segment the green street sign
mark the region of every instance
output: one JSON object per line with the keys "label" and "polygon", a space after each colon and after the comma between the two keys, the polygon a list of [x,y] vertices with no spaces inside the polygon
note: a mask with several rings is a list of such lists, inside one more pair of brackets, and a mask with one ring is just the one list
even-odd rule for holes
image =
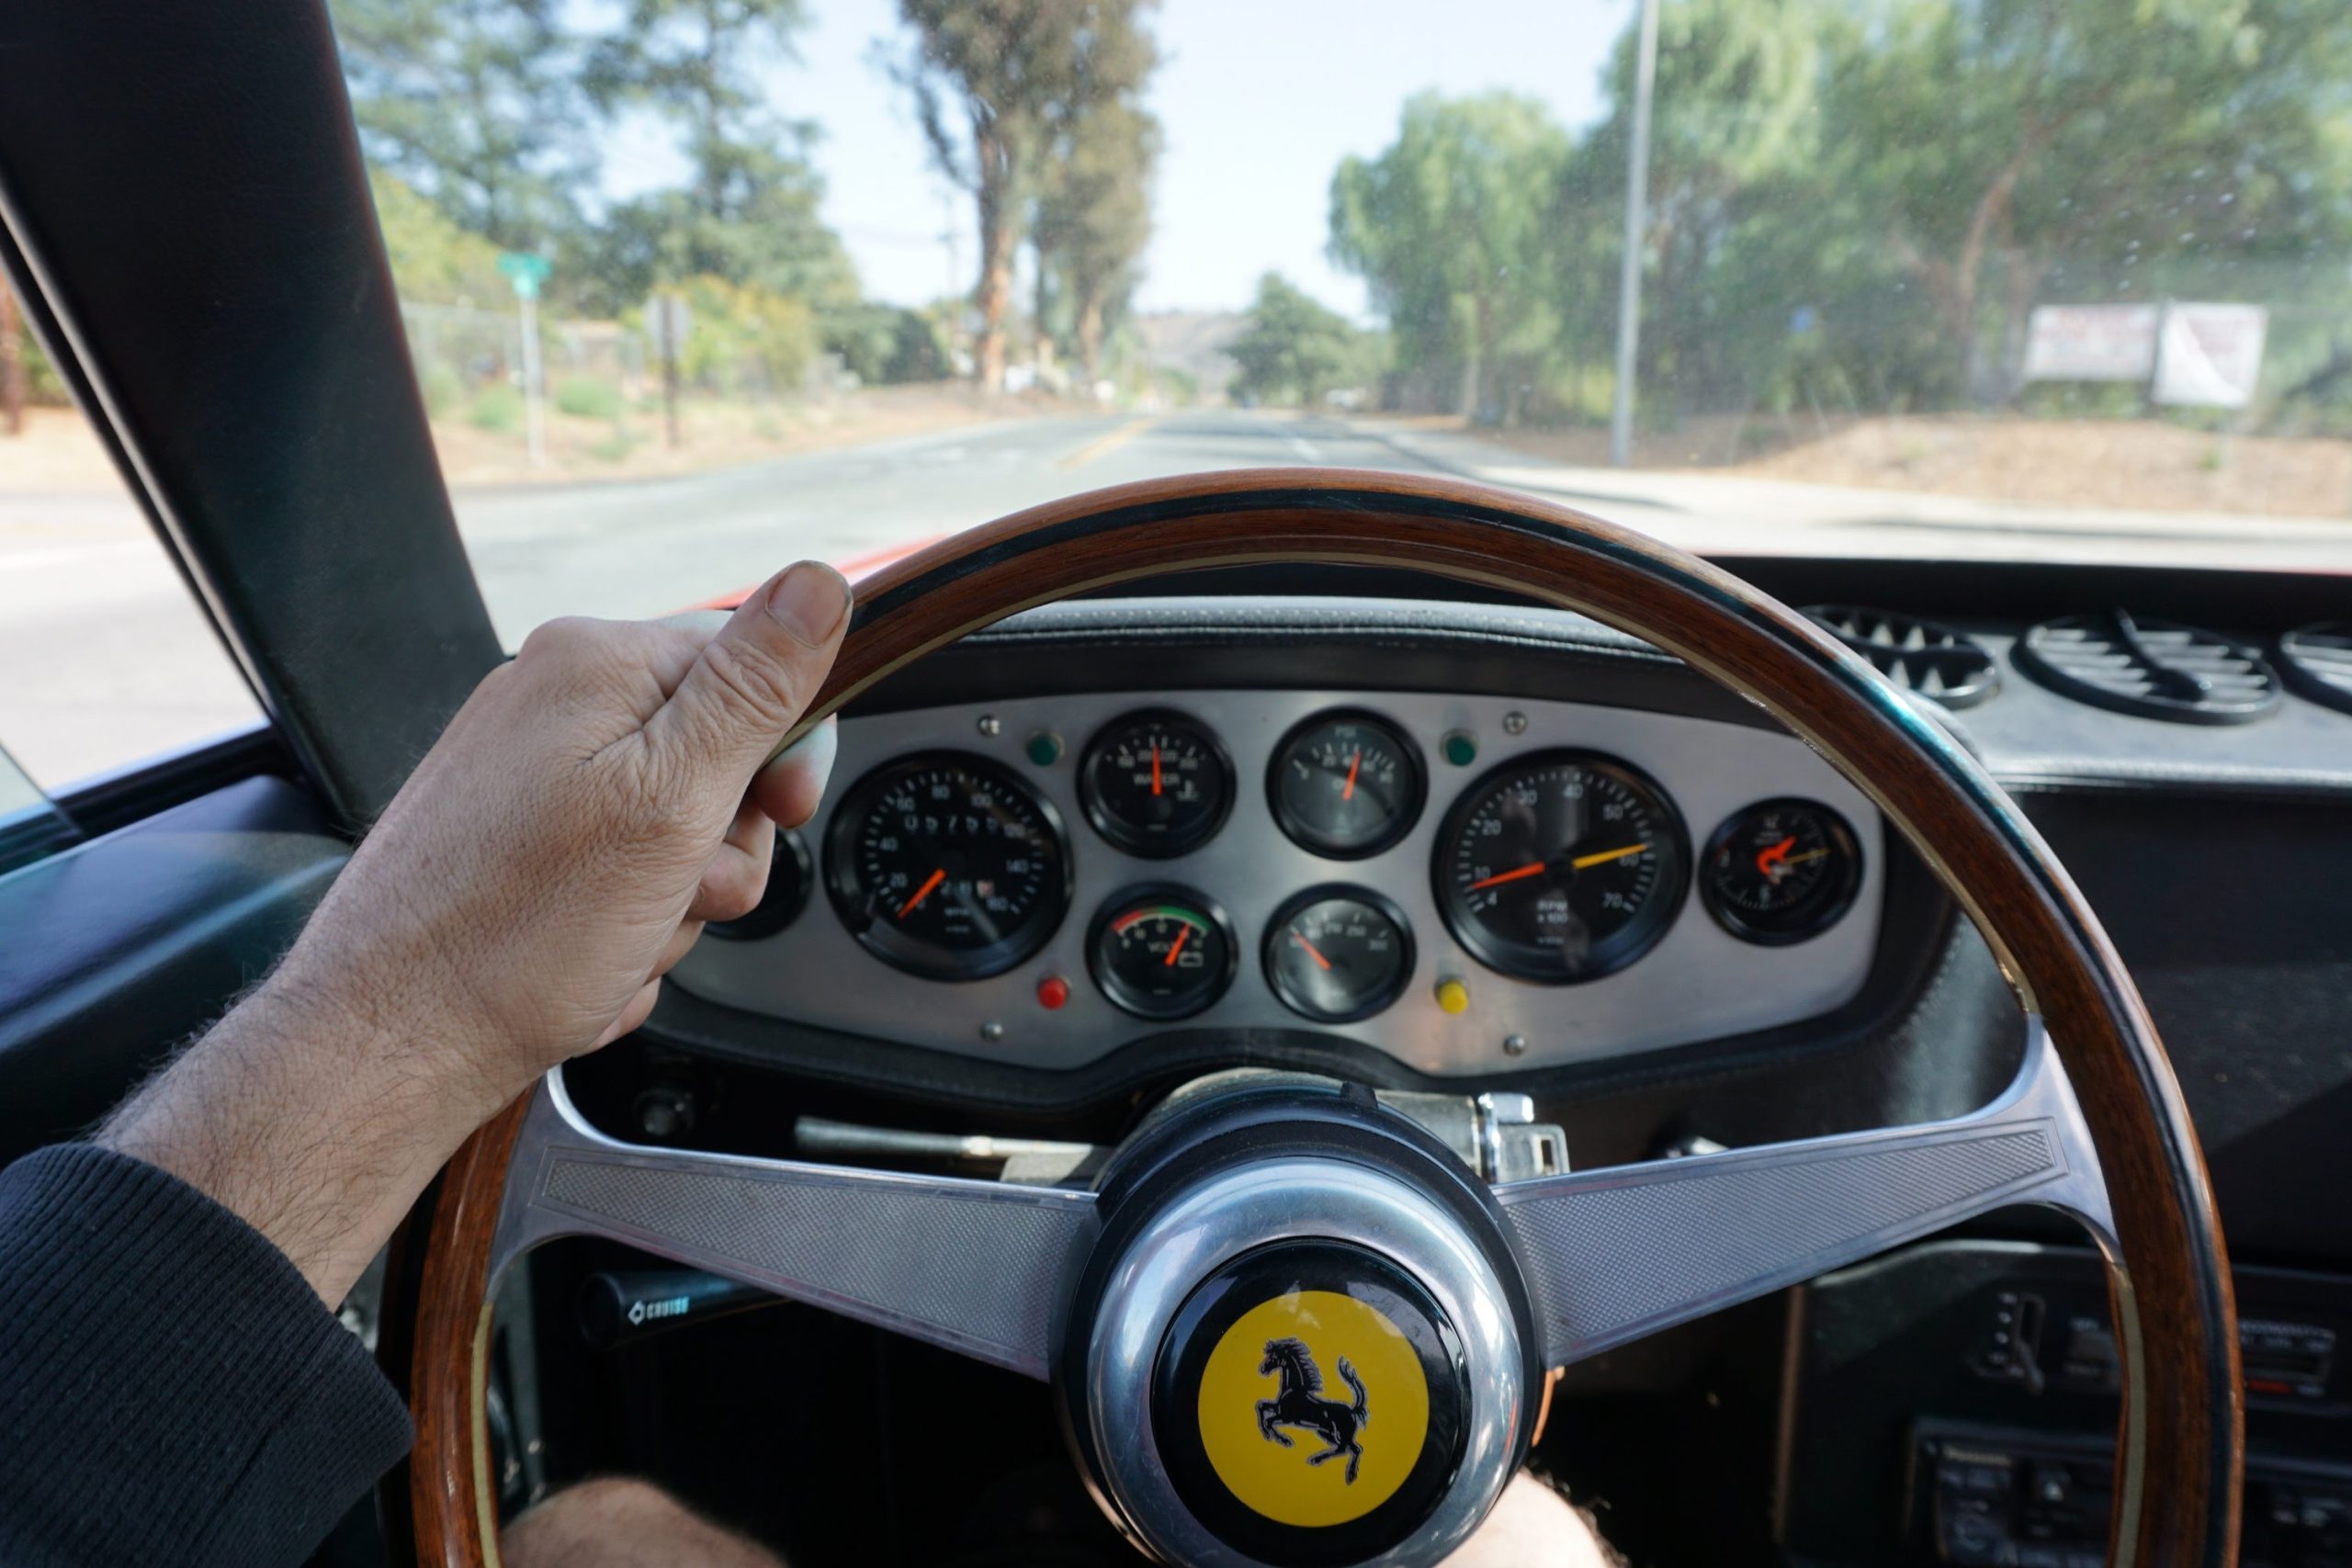
{"label": "green street sign", "polygon": [[518,252],[503,252],[496,262],[498,269],[509,281],[516,297],[526,299],[537,298],[541,285],[552,268],[547,257],[533,253]]}

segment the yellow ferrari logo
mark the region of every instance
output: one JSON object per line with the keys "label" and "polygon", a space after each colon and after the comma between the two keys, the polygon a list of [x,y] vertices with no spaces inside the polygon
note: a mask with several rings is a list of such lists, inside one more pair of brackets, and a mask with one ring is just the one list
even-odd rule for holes
{"label": "yellow ferrari logo", "polygon": [[1341,1524],[1367,1514],[1392,1496],[1410,1474],[1422,1449],[1429,1423],[1429,1392],[1419,1355],[1403,1332],[1380,1311],[1352,1296],[1327,1291],[1296,1291],[1261,1303],[1238,1318],[1221,1337],[1202,1374],[1198,1417],[1204,1449],[1219,1479],[1245,1506],[1282,1524],[1312,1527]]}

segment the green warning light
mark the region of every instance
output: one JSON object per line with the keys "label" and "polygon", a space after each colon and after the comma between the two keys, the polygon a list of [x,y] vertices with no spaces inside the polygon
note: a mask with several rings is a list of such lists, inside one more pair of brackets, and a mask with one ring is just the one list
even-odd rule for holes
{"label": "green warning light", "polygon": [[1445,736],[1441,743],[1442,755],[1450,764],[1465,767],[1475,761],[1477,754],[1477,747],[1475,738],[1464,731],[1453,731]]}
{"label": "green warning light", "polygon": [[1038,731],[1028,738],[1025,750],[1027,757],[1033,764],[1042,767],[1050,766],[1058,761],[1063,754],[1064,743],[1059,736],[1050,731]]}

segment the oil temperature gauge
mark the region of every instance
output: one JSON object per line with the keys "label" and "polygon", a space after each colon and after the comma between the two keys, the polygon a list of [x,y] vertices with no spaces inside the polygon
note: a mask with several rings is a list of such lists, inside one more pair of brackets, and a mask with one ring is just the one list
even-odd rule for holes
{"label": "oil temperature gauge", "polygon": [[1269,925],[1263,958],[1269,983],[1284,1004],[1302,1016],[1322,1022],[1347,1022],[1382,1011],[1397,998],[1411,976],[1414,961],[1412,936],[1405,916],[1392,902],[1366,889],[1345,886],[1313,888],[1288,900]]}
{"label": "oil temperature gauge", "polygon": [[1211,1006],[1228,987],[1235,969],[1236,942],[1222,910],[1189,889],[1170,886],[1135,887],[1114,897],[1096,918],[1089,947],[1090,968],[1099,987],[1118,1008],[1142,1018],[1167,1021],[1191,1016]]}
{"label": "oil temperature gauge", "polygon": [[1712,835],[1701,862],[1702,899],[1712,914],[1733,935],[1759,945],[1777,946],[1803,942],[1830,929],[1849,908],[1860,883],[1862,862],[1859,842],[1846,820],[1825,804],[1800,798],[1777,798],[1754,804],[1735,814]]}

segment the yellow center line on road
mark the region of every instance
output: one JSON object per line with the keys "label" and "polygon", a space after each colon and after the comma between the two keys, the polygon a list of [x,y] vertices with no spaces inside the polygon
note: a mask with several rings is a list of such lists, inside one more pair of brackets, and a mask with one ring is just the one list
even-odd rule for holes
{"label": "yellow center line on road", "polygon": [[1065,470],[1077,468],[1094,462],[1128,443],[1157,422],[1157,416],[1146,414],[1138,416],[1110,431],[1057,462],[1057,468]]}

